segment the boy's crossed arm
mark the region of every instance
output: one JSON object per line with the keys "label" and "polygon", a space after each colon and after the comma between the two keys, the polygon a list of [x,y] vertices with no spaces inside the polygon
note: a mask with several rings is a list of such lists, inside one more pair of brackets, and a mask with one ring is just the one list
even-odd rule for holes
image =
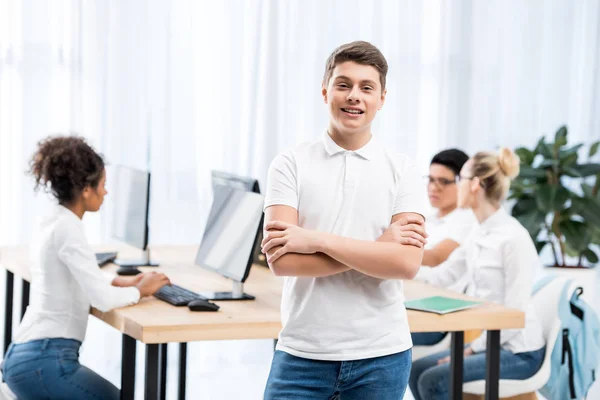
{"label": "boy's crossed arm", "polygon": [[298,226],[298,214],[296,209],[286,206],[279,205],[268,207],[265,211],[265,236],[262,245],[270,267],[277,276],[323,277],[354,269],[367,275],[383,279],[410,279],[416,275],[421,262],[426,235],[423,225],[425,220],[421,215],[413,213],[405,213],[394,215],[391,225],[376,242],[351,239],[330,234],[303,229]]}

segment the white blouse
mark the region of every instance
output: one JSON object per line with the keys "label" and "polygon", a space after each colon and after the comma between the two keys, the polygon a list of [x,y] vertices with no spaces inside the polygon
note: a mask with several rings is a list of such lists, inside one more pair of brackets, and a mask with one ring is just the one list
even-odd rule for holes
{"label": "white blouse", "polygon": [[86,239],[82,222],[73,212],[62,206],[57,206],[52,215],[43,221],[37,236],[32,243],[31,262],[31,281],[30,304],[15,336],[15,343],[22,343],[45,338],[65,338],[83,341],[86,331],[90,306],[104,312],[112,309],[134,304],[139,301],[140,293],[136,287],[116,287],[111,285],[113,278],[106,275],[99,268],[93,251]]}
{"label": "white blouse", "polygon": [[[425,225],[426,231],[428,235],[425,250],[429,250],[433,248],[441,242],[447,239],[453,240],[461,246],[469,236],[470,232],[477,226],[477,221],[471,209],[458,208],[443,217],[437,217],[437,211],[427,217]],[[425,266],[421,266],[416,279],[426,281],[436,268],[441,268],[444,264],[442,263],[435,267]],[[466,276],[451,284],[446,288],[460,293],[464,292],[469,282]]]}
{"label": "white blouse", "polygon": [[[531,299],[531,294],[536,270],[541,264],[535,246],[526,229],[514,218],[507,214],[501,207],[499,210],[475,228],[464,244],[453,252],[445,263],[434,270],[427,280],[431,284],[442,287],[447,287],[464,276],[468,276],[471,282],[470,293],[477,297],[525,312],[525,329],[501,330],[501,346],[514,353],[518,353],[537,350],[543,347],[545,343],[540,325],[537,320]],[[484,333],[470,345],[475,352],[480,352],[486,349],[486,334]]]}

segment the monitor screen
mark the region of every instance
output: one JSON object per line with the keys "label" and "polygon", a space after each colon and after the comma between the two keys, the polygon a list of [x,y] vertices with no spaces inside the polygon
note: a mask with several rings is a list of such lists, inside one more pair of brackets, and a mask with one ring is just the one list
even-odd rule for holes
{"label": "monitor screen", "polygon": [[244,282],[248,275],[252,262],[252,250],[262,223],[264,198],[260,195],[226,186],[217,185],[214,190],[213,202],[203,237],[196,258],[196,264],[215,271],[235,281]]}
{"label": "monitor screen", "polygon": [[242,190],[251,191],[256,193],[260,193],[258,182],[255,178],[245,177],[222,171],[212,170],[212,184],[213,188],[216,186],[220,185],[233,187]]}
{"label": "monitor screen", "polygon": [[140,249],[145,250],[147,245],[147,234],[149,198],[150,176],[149,172],[134,169],[122,166],[115,166],[114,171],[111,177],[112,183],[112,192],[110,193],[113,203],[113,215],[111,236],[130,245]]}
{"label": "monitor screen", "polygon": [[[260,193],[259,183],[256,179],[237,175],[227,172],[215,170],[212,170],[212,183],[213,189],[217,186],[227,186],[242,190],[251,191],[256,193]],[[253,251],[253,262],[267,267],[266,259],[262,253],[260,245],[263,238],[262,229],[257,238]]]}

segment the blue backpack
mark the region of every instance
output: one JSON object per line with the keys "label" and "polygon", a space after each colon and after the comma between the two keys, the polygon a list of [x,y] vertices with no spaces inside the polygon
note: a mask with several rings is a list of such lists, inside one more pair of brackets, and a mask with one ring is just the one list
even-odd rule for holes
{"label": "blue backpack", "polygon": [[[564,283],[558,303],[558,314],[561,326],[551,356],[551,372],[549,380],[540,391],[543,396],[551,400],[578,399],[585,398],[596,377],[596,371],[600,363],[600,322],[594,310],[580,297],[583,292],[581,287],[570,289],[572,285],[572,279]],[[533,295],[556,277],[548,275],[536,283],[533,290]]]}

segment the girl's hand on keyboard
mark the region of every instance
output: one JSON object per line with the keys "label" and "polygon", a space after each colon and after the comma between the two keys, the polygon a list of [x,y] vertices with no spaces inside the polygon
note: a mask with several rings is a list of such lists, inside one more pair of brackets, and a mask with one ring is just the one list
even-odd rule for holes
{"label": "girl's hand on keyboard", "polygon": [[153,272],[146,273],[140,274],[141,277],[139,281],[136,286],[140,292],[140,297],[150,296],[157,292],[163,286],[171,284],[169,278],[165,275],[161,273]]}
{"label": "girl's hand on keyboard", "polygon": [[118,276],[113,279],[112,284],[113,286],[120,287],[127,287],[136,286],[141,280],[143,276],[143,274],[139,274],[133,277],[128,277]]}

